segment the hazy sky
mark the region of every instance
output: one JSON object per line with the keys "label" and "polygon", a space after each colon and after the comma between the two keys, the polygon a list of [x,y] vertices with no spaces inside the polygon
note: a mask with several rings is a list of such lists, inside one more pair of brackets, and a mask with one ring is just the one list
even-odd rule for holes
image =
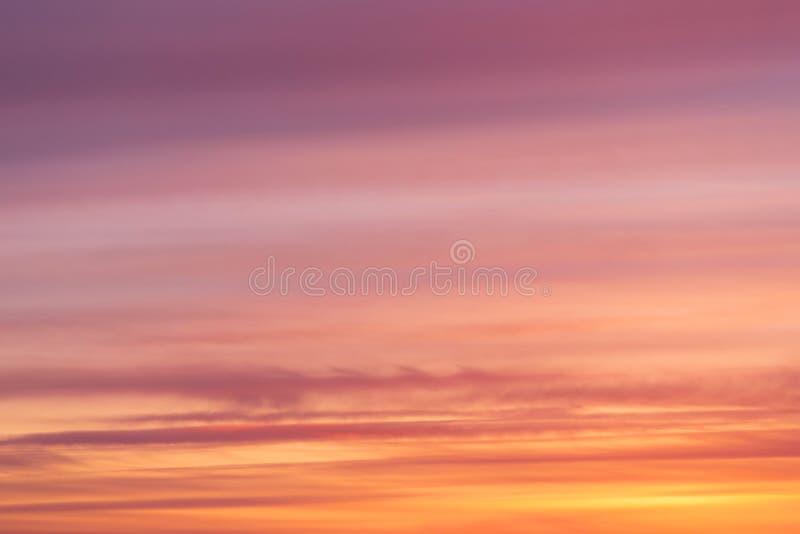
{"label": "hazy sky", "polygon": [[[4,2],[0,8],[0,531],[17,534],[118,533],[518,533],[561,534],[794,533],[800,531],[800,321],[798,314],[800,247],[800,5],[789,0],[339,1],[200,2]],[[465,268],[536,269],[535,295],[434,295],[425,283],[412,295],[307,296],[298,288],[258,297],[247,286],[251,272],[273,257],[280,269],[392,268],[404,280],[417,266],[453,265],[450,246],[467,239],[475,254]]]}

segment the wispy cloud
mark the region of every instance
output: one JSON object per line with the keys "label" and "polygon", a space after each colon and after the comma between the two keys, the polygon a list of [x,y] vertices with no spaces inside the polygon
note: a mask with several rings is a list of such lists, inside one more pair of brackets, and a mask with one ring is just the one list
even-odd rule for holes
{"label": "wispy cloud", "polygon": [[536,401],[641,404],[713,405],[744,405],[755,403],[760,405],[793,406],[798,402],[797,384],[800,376],[795,368],[770,369],[732,369],[709,376],[688,372],[663,375],[553,371],[495,371],[464,369],[449,373],[433,373],[410,367],[400,367],[395,373],[374,374],[348,369],[336,369],[319,373],[300,372],[278,367],[196,365],[191,367],[172,367],[89,369],[64,368],[21,369],[4,372],[0,379],[0,398],[59,397],[94,395],[172,395],[241,402],[265,402],[277,405],[295,405],[310,396],[344,396],[389,391],[400,394],[417,391],[435,395],[453,395],[477,399],[493,399],[499,401]]}

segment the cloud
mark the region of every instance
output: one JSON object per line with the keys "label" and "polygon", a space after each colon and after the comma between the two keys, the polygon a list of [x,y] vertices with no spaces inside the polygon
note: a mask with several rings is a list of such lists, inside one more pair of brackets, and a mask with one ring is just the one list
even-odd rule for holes
{"label": "cloud", "polygon": [[38,469],[50,467],[61,464],[71,464],[76,463],[72,459],[60,454],[40,448],[13,447],[6,450],[0,450],[0,469],[4,470],[31,469]]}
{"label": "cloud", "polygon": [[30,513],[140,510],[206,509],[217,508],[268,507],[302,506],[376,500],[394,497],[389,494],[384,495],[372,493],[368,495],[327,494],[315,495],[246,497],[242,496],[232,497],[198,497],[103,501],[72,501],[0,505],[0,513]]}
{"label": "cloud", "polygon": [[[337,3],[336,10],[322,2],[301,8],[288,1],[265,4],[238,3],[222,7],[206,1],[140,8],[103,9],[102,2],[85,2],[79,19],[57,8],[45,13],[15,4],[2,9],[4,48],[15,52],[19,60],[10,64],[1,96],[15,99],[81,93],[101,94],[130,91],[183,91],[188,88],[326,86],[330,84],[529,70],[548,73],[592,68],[667,64],[676,58],[721,59],[742,48],[758,54],[788,54],[798,39],[795,29],[800,13],[789,0],[739,0],[726,2],[723,7],[711,0],[676,5],[666,1],[640,3],[621,1],[579,2],[580,8],[560,4],[496,3],[485,0],[467,3],[449,0],[432,5],[422,0],[414,0],[398,5],[348,1]],[[111,60],[124,56],[124,65]]]}
{"label": "cloud", "polygon": [[263,402],[278,406],[294,406],[311,397],[357,398],[361,395],[380,393],[386,396],[418,392],[433,396],[458,398],[464,400],[486,400],[514,402],[600,403],[684,405],[731,405],[796,406],[800,398],[797,386],[800,381],[800,372],[795,368],[731,369],[712,374],[680,374],[642,375],[615,373],[513,371],[493,371],[465,368],[449,373],[435,374],[411,367],[398,368],[394,373],[373,374],[344,369],[333,369],[323,373],[300,372],[278,367],[200,365],[188,367],[159,367],[119,369],[35,368],[11,370],[0,375],[0,398],[82,397],[88,395],[166,395],[246,403]]}

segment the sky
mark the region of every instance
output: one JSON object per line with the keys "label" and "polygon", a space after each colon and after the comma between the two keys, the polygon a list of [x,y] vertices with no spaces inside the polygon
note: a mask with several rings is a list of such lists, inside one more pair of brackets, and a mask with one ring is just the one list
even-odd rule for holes
{"label": "sky", "polygon": [[[584,534],[793,533],[800,531],[800,320],[798,313],[800,255],[800,4],[786,0],[540,0],[326,1],[10,2],[0,4],[0,532],[14,534],[494,533]],[[365,279],[372,268],[397,277],[398,292]],[[432,266],[451,270],[449,292],[433,285]],[[523,292],[514,276],[531,272]],[[270,271],[278,282],[267,292]]]}

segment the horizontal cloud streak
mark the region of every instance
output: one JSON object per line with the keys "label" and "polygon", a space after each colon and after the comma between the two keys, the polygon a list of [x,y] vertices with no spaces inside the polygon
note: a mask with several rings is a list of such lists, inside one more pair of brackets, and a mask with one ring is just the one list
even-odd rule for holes
{"label": "horizontal cloud streak", "polygon": [[[325,2],[280,2],[262,5],[237,1],[223,7],[209,2],[180,2],[141,9],[122,6],[106,10],[102,2],[83,2],[79,20],[52,3],[48,15],[14,2],[3,8],[5,46],[24,60],[14,64],[2,96],[8,97],[96,92],[127,89],[216,87],[223,82],[242,86],[315,84],[414,75],[534,68],[545,72],[560,69],[593,68],[658,61],[662,64],[688,55],[718,59],[733,51],[745,51],[758,57],[767,54],[788,54],[799,39],[794,31],[799,15],[792,2],[784,0],[734,0],[721,5],[714,1],[633,3],[620,1],[571,2],[578,5],[444,1],[433,4],[416,0],[393,6],[356,1],[337,2],[336,8]],[[26,37],[35,24],[42,38],[31,40]],[[108,60],[115,57],[126,57],[125,67]],[[144,31],[150,38],[139,38]]]}
{"label": "horizontal cloud streak", "polygon": [[279,405],[296,404],[311,395],[336,396],[385,391],[401,392],[426,391],[433,393],[467,393],[472,397],[512,401],[564,401],[617,402],[625,404],[654,403],[741,405],[756,403],[760,405],[796,405],[800,397],[797,389],[800,373],[796,368],[751,370],[727,370],[711,376],[680,375],[656,377],[601,373],[567,372],[505,372],[465,369],[448,374],[435,374],[412,368],[402,368],[393,374],[371,374],[349,370],[336,370],[326,373],[313,374],[272,367],[193,366],[122,369],[22,369],[5,371],[0,377],[0,398],[48,397],[98,395],[170,395],[245,402],[263,401]]}
{"label": "horizontal cloud streak", "polygon": [[167,498],[148,500],[56,502],[0,505],[0,513],[12,514],[17,513],[77,512],[96,511],[153,510],[176,510],[225,508],[302,506],[353,502],[372,501],[395,497],[390,495],[371,494],[354,496],[340,495],[317,495],[250,497],[221,497]]}
{"label": "horizontal cloud streak", "polygon": [[[531,440],[554,431],[564,432],[566,440],[575,430],[613,430],[621,437],[628,431],[642,430],[623,421],[600,425],[582,424],[577,419],[569,423],[536,425],[518,421],[506,423],[490,422],[461,423],[457,422],[415,422],[318,424],[172,427],[134,430],[111,430],[56,432],[18,436],[0,442],[0,447],[33,446],[60,447],[83,447],[183,445],[224,445],[247,443],[264,444],[303,441],[332,441],[336,442],[410,439],[420,446],[427,440],[448,439],[457,441],[465,439],[489,439],[496,443],[510,438]],[[685,434],[690,441],[682,446],[652,446],[597,452],[580,450],[562,453],[544,452],[479,460],[484,463],[522,463],[586,461],[682,460],[790,457],[800,457],[800,428],[782,431],[719,432],[714,431]],[[443,457],[430,459],[434,463],[469,463],[476,460]],[[427,463],[424,458],[416,457],[410,463]],[[657,431],[651,437],[659,436]]]}

